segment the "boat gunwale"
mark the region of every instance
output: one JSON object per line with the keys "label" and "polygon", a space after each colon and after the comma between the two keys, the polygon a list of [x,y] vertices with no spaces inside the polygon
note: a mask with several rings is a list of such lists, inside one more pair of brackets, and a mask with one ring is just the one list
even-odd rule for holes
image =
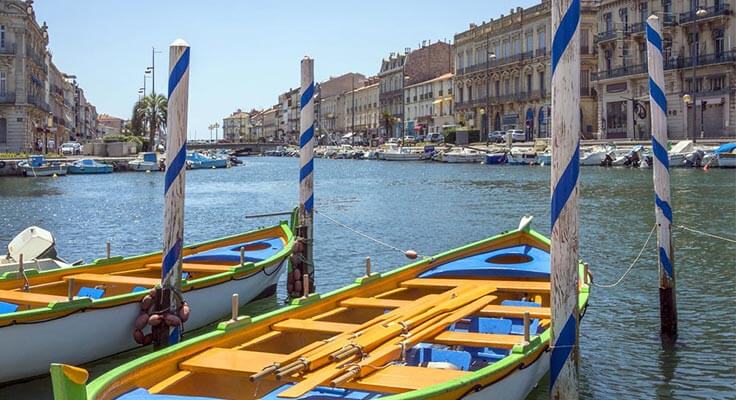
{"label": "boat gunwale", "polygon": [[[257,235],[267,237],[269,232],[278,231],[278,237],[285,241],[284,245],[279,251],[269,258],[256,262],[246,262],[243,266],[233,265],[230,270],[190,280],[182,280],[182,291],[186,292],[207,287],[256,273],[275,264],[279,264],[292,253],[294,235],[287,222],[282,221],[277,225],[271,226],[184,246],[184,250],[194,250],[247,236]],[[105,309],[138,301],[150,291],[145,291],[125,293],[97,299],[83,297],[67,301],[50,303],[46,306],[4,314],[0,314],[0,329],[18,324],[29,323],[40,323],[45,321],[64,317],[73,313],[88,309]],[[96,259],[92,263],[67,268],[44,271],[33,270],[32,274],[27,274],[31,280],[41,277],[49,278],[55,275],[62,279],[66,276],[84,272],[93,273],[96,267],[110,267],[117,263],[130,262],[140,262],[146,259],[161,256],[162,252],[153,252],[129,257],[118,256],[107,258]],[[16,277],[17,272],[11,271],[4,274],[0,279],[0,283],[14,281],[21,281],[22,278]],[[42,283],[51,283],[55,281],[50,281]]]}
{"label": "boat gunwale", "polygon": [[[452,260],[453,256],[463,257],[462,253],[500,241],[509,239],[526,234],[545,245],[548,252],[550,240],[532,229],[506,231],[488,238],[458,247],[386,272],[374,274],[369,277],[359,277],[353,283],[321,295],[314,294],[306,298],[293,300],[290,305],[252,318],[243,316],[237,321],[221,322],[215,330],[187,340],[168,348],[144,356],[114,368],[81,388],[85,395],[84,399],[96,399],[101,396],[115,392],[120,381],[128,381],[143,373],[140,369],[152,366],[168,358],[185,359],[213,346],[213,342],[226,339],[224,336],[246,328],[258,323],[266,324],[276,323],[277,317],[289,318],[287,314],[297,310],[306,312],[322,300],[330,300],[339,301],[342,294],[364,286],[379,285],[388,278],[422,266],[429,268],[436,261],[447,262]],[[458,391],[463,395],[478,387],[485,387],[497,382],[518,369],[536,362],[543,352],[548,351],[551,329],[533,338],[530,344],[515,346],[509,355],[499,361],[464,376],[422,389],[386,396],[387,399],[419,399]],[[584,275],[584,267],[582,261],[579,265],[580,286],[578,302],[581,311],[587,306],[589,291]],[[55,394],[60,395],[56,400],[82,400],[78,397],[65,396],[71,392],[62,389],[61,377],[54,377]]]}

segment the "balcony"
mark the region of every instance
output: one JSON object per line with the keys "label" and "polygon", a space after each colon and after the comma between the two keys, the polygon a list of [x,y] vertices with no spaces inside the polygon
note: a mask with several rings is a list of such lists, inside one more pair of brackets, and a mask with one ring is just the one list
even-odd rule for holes
{"label": "balcony", "polygon": [[648,69],[646,62],[645,64],[629,65],[617,68],[612,69],[607,71],[600,71],[597,73],[591,73],[591,80],[603,80],[632,75],[643,74],[648,72],[647,67]]}
{"label": "balcony", "polygon": [[[706,16],[697,18],[698,21],[705,21],[714,18],[718,17],[731,15],[730,4],[726,3],[720,4],[708,7],[703,7],[707,12]],[[690,12],[680,13],[679,17],[679,21],[681,25],[692,23],[696,19],[695,11],[688,11]]]}
{"label": "balcony", "polygon": [[546,48],[540,48],[535,51],[535,56],[538,57],[545,57],[547,54]]}
{"label": "balcony", "polygon": [[534,52],[532,51],[526,51],[528,52],[523,52],[521,55],[522,59],[526,60],[530,60],[534,58]]}
{"label": "balcony", "polygon": [[[711,65],[715,64],[736,62],[736,50],[731,50],[717,53],[703,54],[697,57],[697,65],[700,66]],[[665,69],[674,69],[689,68],[693,66],[693,57],[680,57],[668,60],[665,66]]]}
{"label": "balcony", "polygon": [[646,22],[640,22],[630,25],[629,28],[628,33],[631,34],[643,34],[646,28]]}
{"label": "balcony", "polygon": [[596,35],[595,40],[594,40],[596,44],[601,43],[612,40],[615,40],[619,35],[619,31],[615,30],[610,30],[605,32],[601,32]]}
{"label": "balcony", "polygon": [[14,43],[6,43],[4,47],[0,47],[0,55],[12,55],[16,53],[16,44]]}
{"label": "balcony", "polygon": [[43,100],[39,97],[31,95],[28,95],[28,99],[27,102],[36,106],[49,113],[51,109],[49,104]]}
{"label": "balcony", "polygon": [[0,94],[0,104],[14,104],[16,99],[15,93],[10,92],[6,92],[2,94]]}

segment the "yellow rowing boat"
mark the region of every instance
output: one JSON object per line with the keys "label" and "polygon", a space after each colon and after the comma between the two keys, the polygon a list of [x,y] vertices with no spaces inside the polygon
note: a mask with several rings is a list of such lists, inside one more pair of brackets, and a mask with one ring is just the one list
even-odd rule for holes
{"label": "yellow rowing boat", "polygon": [[[549,369],[550,351],[550,323],[549,240],[527,227],[506,233],[431,257],[389,272],[360,277],[354,284],[325,295],[316,294],[294,301],[290,306],[256,318],[242,317],[221,324],[212,332],[130,362],[109,372],[87,385],[87,371],[69,365],[55,364],[51,367],[55,400],[278,399],[409,399],[485,399],[490,398],[523,399]],[[585,309],[588,297],[588,277],[580,264],[579,307]]]}

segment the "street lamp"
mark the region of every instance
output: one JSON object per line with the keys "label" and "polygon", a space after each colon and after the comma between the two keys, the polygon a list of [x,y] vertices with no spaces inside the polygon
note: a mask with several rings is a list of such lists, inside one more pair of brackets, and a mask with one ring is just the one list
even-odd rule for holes
{"label": "street lamp", "polygon": [[[691,56],[692,58],[692,71],[693,69],[691,88],[691,96],[686,95],[682,98],[685,100],[686,104],[692,104],[692,109],[693,143],[697,141],[696,134],[696,102],[697,84],[696,80],[697,74],[697,65],[700,51],[699,50],[699,42],[700,30],[698,20],[708,15],[708,11],[701,7],[694,13],[694,23],[695,31],[693,36]],[[704,109],[701,108],[701,114],[700,133],[701,139],[704,135],[704,120],[703,122]],[[688,103],[685,99],[685,96],[689,96],[690,102]]]}
{"label": "street lamp", "polygon": [[486,39],[486,50],[487,54],[486,61],[486,99],[485,116],[484,116],[486,123],[486,138],[488,138],[490,131],[490,90],[491,86],[490,81],[490,63],[495,61],[497,56],[496,56],[495,52],[490,51],[489,46],[489,37],[487,34]]}

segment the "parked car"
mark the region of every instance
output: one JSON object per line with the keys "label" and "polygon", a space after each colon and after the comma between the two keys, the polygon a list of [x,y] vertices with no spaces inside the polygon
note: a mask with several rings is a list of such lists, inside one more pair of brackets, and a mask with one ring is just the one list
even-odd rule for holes
{"label": "parked car", "polygon": [[412,135],[407,135],[403,137],[403,143],[406,144],[412,144],[416,142],[416,138]]}
{"label": "parked car", "polygon": [[60,148],[60,151],[62,155],[77,155],[82,153],[82,146],[80,143],[76,142],[69,142],[62,144]]}
{"label": "parked car", "polygon": [[440,133],[430,133],[426,138],[427,141],[434,143],[440,143],[444,141],[444,136]]}
{"label": "parked car", "polygon": [[503,131],[494,131],[488,134],[488,142],[498,143],[502,143],[505,142],[506,133]]}
{"label": "parked car", "polygon": [[507,131],[506,134],[511,134],[512,140],[512,142],[522,142],[526,141],[526,136],[525,131],[512,129]]}
{"label": "parked car", "polygon": [[416,137],[416,142],[419,143],[424,142],[426,138],[424,135],[419,135],[417,136]]}
{"label": "parked car", "polygon": [[389,138],[388,143],[399,143],[400,139],[399,138],[391,137],[393,138]]}

